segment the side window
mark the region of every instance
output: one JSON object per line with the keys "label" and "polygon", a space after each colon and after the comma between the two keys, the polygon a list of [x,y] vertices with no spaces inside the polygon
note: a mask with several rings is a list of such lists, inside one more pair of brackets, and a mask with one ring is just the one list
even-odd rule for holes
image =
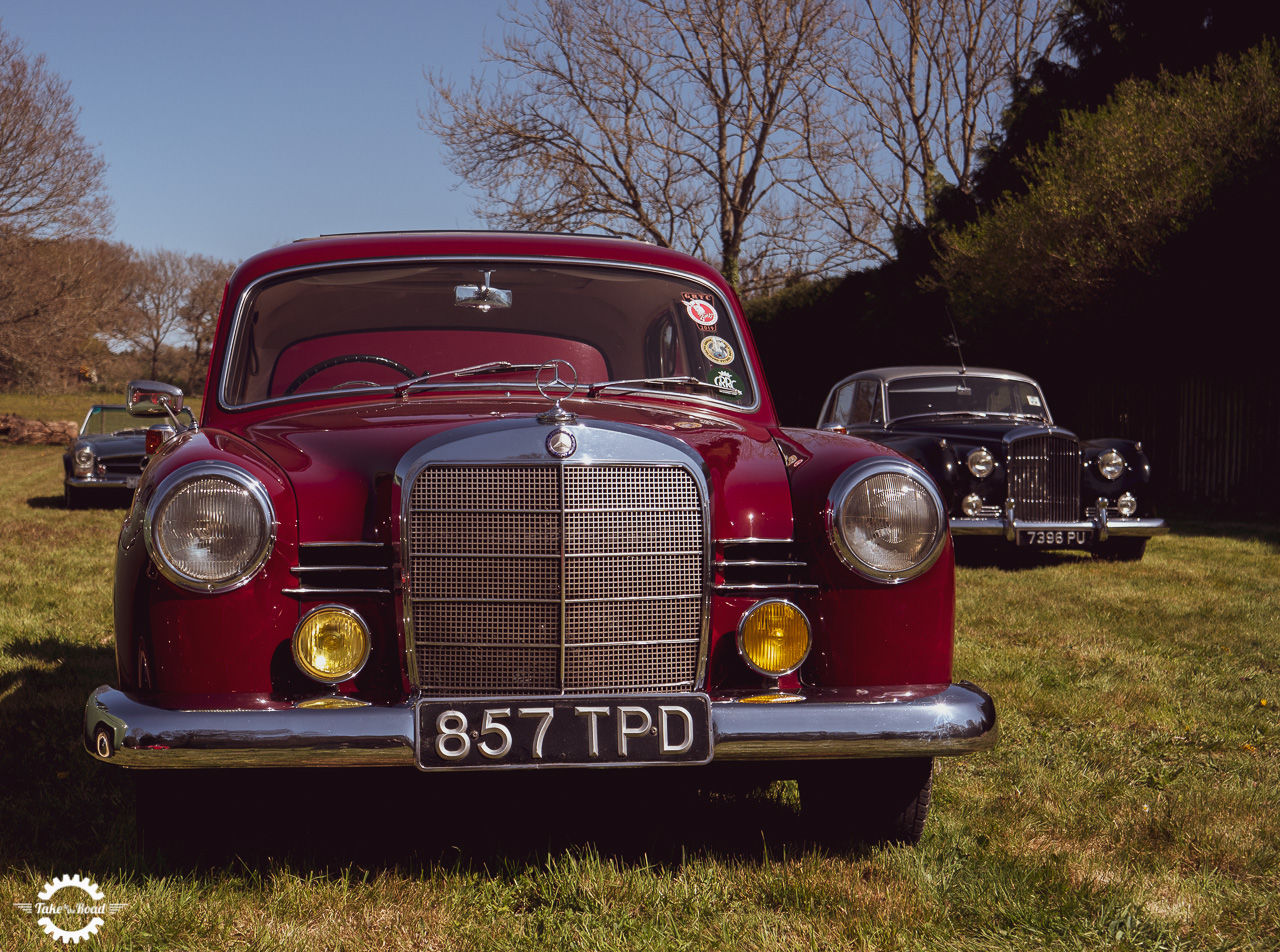
{"label": "side window", "polygon": [[855,425],[871,423],[873,406],[878,388],[874,380],[861,380],[856,382],[856,390],[854,396],[850,423]]}
{"label": "side window", "polygon": [[847,426],[850,422],[850,416],[854,393],[854,383],[844,386],[836,395],[831,412],[831,422]]}
{"label": "side window", "polygon": [[871,422],[875,424],[884,424],[884,419],[882,393],[882,388],[878,382],[873,382],[874,392],[874,398],[871,418]]}

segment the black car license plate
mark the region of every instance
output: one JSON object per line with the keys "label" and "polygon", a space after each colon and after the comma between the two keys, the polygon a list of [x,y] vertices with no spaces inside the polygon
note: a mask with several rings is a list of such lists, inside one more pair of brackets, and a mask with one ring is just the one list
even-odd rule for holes
{"label": "black car license plate", "polygon": [[710,704],[705,694],[665,696],[544,697],[441,699],[422,699],[417,705],[417,763],[422,770],[557,766],[612,766],[707,762],[711,759]]}
{"label": "black car license plate", "polygon": [[1052,548],[1078,548],[1090,545],[1093,540],[1093,529],[1052,530],[1044,529],[1020,529],[1018,531],[1017,545]]}

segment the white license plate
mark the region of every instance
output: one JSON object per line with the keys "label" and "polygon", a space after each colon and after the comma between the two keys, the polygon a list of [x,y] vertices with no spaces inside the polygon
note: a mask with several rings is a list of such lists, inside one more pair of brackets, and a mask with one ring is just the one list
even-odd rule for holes
{"label": "white license plate", "polygon": [[1028,546],[1062,548],[1076,548],[1085,547],[1091,544],[1093,540],[1093,529],[1054,530],[1018,529],[1017,545]]}
{"label": "white license plate", "polygon": [[705,694],[631,696],[422,699],[417,705],[417,758],[420,769],[490,769],[496,767],[585,766],[619,766],[709,762],[711,758],[710,701]]}

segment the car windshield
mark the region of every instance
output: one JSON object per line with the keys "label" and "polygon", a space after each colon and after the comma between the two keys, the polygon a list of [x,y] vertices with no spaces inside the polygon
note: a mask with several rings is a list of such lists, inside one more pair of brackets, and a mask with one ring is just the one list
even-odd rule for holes
{"label": "car windshield", "polygon": [[535,389],[535,368],[552,358],[568,361],[576,371],[581,395],[594,385],[624,381],[626,386],[598,387],[591,394],[614,397],[637,392],[750,407],[755,401],[750,370],[724,300],[707,285],[665,273],[622,267],[498,261],[471,261],[335,267],[274,278],[254,287],[240,308],[222,379],[222,401],[229,407],[320,393],[349,394],[357,388],[390,389],[422,377],[401,392],[418,393],[440,386],[452,389]]}
{"label": "car windshield", "polygon": [[1036,385],[1027,381],[969,374],[961,375],[946,375],[909,377],[892,381],[887,386],[889,418],[894,420],[912,416],[953,415],[981,417],[994,416],[1013,416],[1049,419],[1042,394]]}
{"label": "car windshield", "polygon": [[[163,422],[158,419],[143,419],[130,415],[124,406],[101,405],[92,407],[86,417],[80,431],[82,436],[111,434],[134,430],[145,431],[153,422]],[[176,414],[182,423],[189,424],[194,420],[189,410],[184,408]]]}

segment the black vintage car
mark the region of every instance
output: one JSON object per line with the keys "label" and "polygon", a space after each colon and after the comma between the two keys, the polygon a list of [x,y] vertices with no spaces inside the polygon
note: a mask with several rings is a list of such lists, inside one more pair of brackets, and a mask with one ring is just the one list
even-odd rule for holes
{"label": "black vintage car", "polygon": [[[64,452],[64,500],[68,508],[77,508],[91,502],[98,503],[110,500],[121,504],[138,484],[141,471],[148,455],[147,440],[148,426],[129,414],[125,405],[95,404],[87,412],[78,437]],[[189,424],[194,418],[189,410],[183,409],[178,416],[182,423]],[[163,437],[174,431],[169,427]]]}
{"label": "black vintage car", "polygon": [[1004,370],[934,366],[869,369],[846,378],[831,388],[818,422],[819,427],[864,437],[893,448],[922,465],[933,476],[948,506],[953,536],[988,536],[1026,547],[1087,550],[1100,557],[1130,561],[1142,559],[1148,538],[1168,531],[1163,521],[1153,515],[1149,461],[1140,442],[1112,438],[1085,440],[1054,423],[1042,391],[1031,377]]}

